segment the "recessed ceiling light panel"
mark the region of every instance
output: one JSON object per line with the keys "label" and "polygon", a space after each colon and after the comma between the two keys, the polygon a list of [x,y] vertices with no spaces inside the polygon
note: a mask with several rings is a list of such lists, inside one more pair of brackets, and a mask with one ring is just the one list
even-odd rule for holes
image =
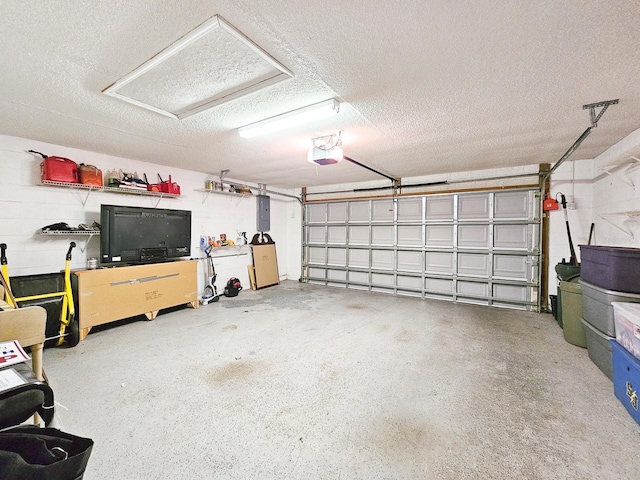
{"label": "recessed ceiling light panel", "polygon": [[105,89],[103,93],[152,111],[177,119],[185,118],[223,103],[262,89],[273,84],[292,77],[292,72],[218,15],[210,19]]}

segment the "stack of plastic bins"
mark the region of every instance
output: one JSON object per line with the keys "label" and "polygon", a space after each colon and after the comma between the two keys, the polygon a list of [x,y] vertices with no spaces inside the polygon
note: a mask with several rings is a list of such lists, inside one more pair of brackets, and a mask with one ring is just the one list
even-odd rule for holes
{"label": "stack of plastic bins", "polygon": [[640,302],[640,249],[632,248],[601,246],[581,245],[581,279],[580,283],[582,287],[582,323],[585,328],[588,354],[590,358],[608,378],[613,379],[612,349],[611,342],[616,335],[612,302]]}
{"label": "stack of plastic bins", "polygon": [[581,280],[582,292],[582,320],[587,338],[587,346],[590,358],[608,377],[612,379],[611,349],[610,340],[616,336],[616,329],[614,321],[614,309],[612,303],[617,302],[629,302],[640,303],[640,294],[627,293],[603,289]]}
{"label": "stack of plastic bins", "polygon": [[564,338],[567,342],[577,346],[585,348],[587,346],[585,332],[581,322],[582,314],[582,310],[581,287],[580,283],[568,282],[560,282],[559,287],[559,291],[561,291],[562,313],[562,325]]}

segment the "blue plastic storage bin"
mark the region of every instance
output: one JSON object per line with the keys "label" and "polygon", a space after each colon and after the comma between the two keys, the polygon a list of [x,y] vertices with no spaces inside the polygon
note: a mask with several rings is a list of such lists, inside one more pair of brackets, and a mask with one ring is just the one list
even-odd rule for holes
{"label": "blue plastic storage bin", "polygon": [[619,344],[615,340],[611,340],[612,354],[613,376],[614,394],[623,405],[639,425],[640,423],[640,414],[638,402],[638,390],[640,390],[640,360],[636,358]]}

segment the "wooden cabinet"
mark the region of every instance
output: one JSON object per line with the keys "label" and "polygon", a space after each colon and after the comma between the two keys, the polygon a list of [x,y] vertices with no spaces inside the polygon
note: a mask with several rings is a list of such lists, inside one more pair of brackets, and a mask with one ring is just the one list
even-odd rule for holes
{"label": "wooden cabinet", "polygon": [[151,320],[155,318],[159,310],[188,303],[194,308],[198,308],[197,277],[197,260],[187,260],[163,263],[80,271],[76,272],[79,327],[81,340],[85,338],[91,327],[134,316],[144,314]]}

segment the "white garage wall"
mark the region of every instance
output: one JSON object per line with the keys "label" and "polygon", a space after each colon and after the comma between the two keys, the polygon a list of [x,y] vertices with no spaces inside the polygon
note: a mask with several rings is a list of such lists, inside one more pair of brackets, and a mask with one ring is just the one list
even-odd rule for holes
{"label": "white garage wall", "polygon": [[[566,160],[553,174],[551,180],[551,197],[556,198],[560,202],[560,193],[564,194],[568,202],[567,215],[574,248],[579,262],[580,258],[580,250],[579,245],[587,244],[593,215],[592,205],[593,197],[593,160]],[[557,295],[557,280],[555,270],[555,266],[563,260],[570,261],[570,249],[564,212],[561,205],[559,210],[549,211],[549,295]]]}
{"label": "white garage wall", "polygon": [[[640,196],[640,149],[640,128],[610,148],[594,160],[593,220],[596,224],[596,244],[633,247],[640,247]],[[611,174],[604,173],[608,170]]]}
{"label": "white garage wall", "polygon": [[[567,211],[573,240],[577,255],[580,261],[580,244],[587,244],[591,223],[595,223],[592,245],[618,246],[640,248],[640,177],[640,162],[633,157],[640,158],[640,128],[626,137],[593,160],[567,161],[554,172],[551,183],[552,196],[562,191],[568,199],[575,195],[574,208]],[[549,275],[550,283],[549,294],[556,294],[555,265],[564,258],[568,260],[570,253],[563,211],[551,212],[550,235],[550,268]]]}
{"label": "white garage wall", "polygon": [[[199,247],[199,235],[213,235],[217,237],[222,233],[235,240],[238,231],[246,231],[249,242],[256,231],[256,202],[254,196],[241,197],[202,193],[194,190],[204,188],[205,180],[212,178],[206,174],[96,153],[9,136],[0,136],[0,242],[8,244],[7,254],[10,274],[14,276],[55,272],[64,268],[64,255],[71,239],[80,246],[74,252],[72,269],[85,269],[87,257],[99,257],[99,237],[93,237],[87,245],[87,237],[57,237],[37,235],[41,227],[58,222],[65,222],[74,227],[81,223],[99,222],[100,204],[130,205],[154,207],[158,198],[105,192],[92,192],[87,196],[87,191],[39,185],[41,158],[26,152],[31,149],[50,155],[70,158],[77,162],[95,165],[105,173],[114,168],[137,172],[141,177],[144,172],[152,182],[158,172],[166,181],[169,175],[181,186],[181,198],[162,198],[157,207],[192,211],[192,258],[205,257]],[[301,209],[298,201],[271,194],[271,235],[276,244],[280,277],[298,279],[300,270],[300,237]],[[244,286],[249,289],[247,266],[252,262],[250,254],[215,259],[217,286],[220,291],[230,276],[238,277]],[[199,262],[199,292],[203,287],[206,274],[205,261]],[[248,253],[250,249],[246,248],[231,253]],[[228,179],[234,179],[231,172]]]}

